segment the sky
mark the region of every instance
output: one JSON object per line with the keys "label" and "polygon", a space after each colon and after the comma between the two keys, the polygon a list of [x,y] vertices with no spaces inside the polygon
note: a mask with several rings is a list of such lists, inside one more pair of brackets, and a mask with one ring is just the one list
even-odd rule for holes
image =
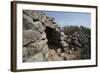
{"label": "sky", "polygon": [[54,11],[44,11],[44,14],[45,12],[47,16],[54,17],[54,18],[58,25],[62,27],[63,26],[70,25],[74,25],[72,26],[76,25],[81,26],[82,25],[86,27],[89,27],[90,29],[91,21],[91,14],[89,13],[84,13],[80,12],[82,13],[78,12],[60,12],[56,11],[58,12]]}

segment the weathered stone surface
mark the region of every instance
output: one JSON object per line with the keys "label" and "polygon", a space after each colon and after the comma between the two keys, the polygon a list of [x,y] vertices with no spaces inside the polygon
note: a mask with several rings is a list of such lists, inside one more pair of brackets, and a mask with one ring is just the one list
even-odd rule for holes
{"label": "weathered stone surface", "polygon": [[38,53],[36,48],[35,48],[31,46],[26,46],[28,47],[24,47],[23,50],[23,62],[26,62],[28,58],[31,58],[29,57],[33,56]]}
{"label": "weathered stone surface", "polygon": [[24,13],[31,17],[32,19],[33,17],[34,22],[37,21],[41,21],[43,17],[43,12],[31,10],[24,10]]}
{"label": "weathered stone surface", "polygon": [[61,41],[64,41],[65,37],[66,36],[62,36],[60,37]]}
{"label": "weathered stone surface", "polygon": [[32,46],[27,46],[28,56],[32,56],[37,53],[36,50],[37,49]]}
{"label": "weathered stone surface", "polygon": [[69,46],[69,44],[64,41],[61,41],[62,46],[65,47]]}
{"label": "weathered stone surface", "polygon": [[47,43],[43,48],[42,51],[43,54],[47,54],[49,50]]}
{"label": "weathered stone surface", "polygon": [[44,31],[41,35],[41,40],[43,40],[47,39],[46,34]]}
{"label": "weathered stone surface", "polygon": [[43,48],[41,52],[42,52],[45,60],[48,58],[48,54],[49,50],[47,43]]}
{"label": "weathered stone surface", "polygon": [[48,19],[45,20],[45,25],[51,28],[55,28],[55,26],[51,23],[53,22]]}
{"label": "weathered stone surface", "polygon": [[68,40],[67,38],[69,37],[63,33],[65,32],[60,31],[62,32],[60,32],[61,38],[60,36],[61,41],[65,41],[65,43],[67,39]]}
{"label": "weathered stone surface", "polygon": [[32,29],[33,25],[33,19],[25,14],[23,14],[23,22],[24,20],[23,25],[23,29],[25,30]]}
{"label": "weathered stone surface", "polygon": [[64,32],[60,32],[61,36],[65,36]]}
{"label": "weathered stone surface", "polygon": [[40,40],[30,44],[28,45],[32,47],[36,50],[34,51],[37,52],[41,51],[44,46],[46,45],[47,41],[47,39],[43,40]]}
{"label": "weathered stone surface", "polygon": [[33,25],[32,29],[42,33],[44,30],[44,29],[42,25],[39,21],[37,21],[33,23]]}
{"label": "weathered stone surface", "polygon": [[76,40],[74,41],[75,45],[76,45],[80,47],[83,46]]}
{"label": "weathered stone surface", "polygon": [[60,32],[61,31],[57,28],[55,28],[56,32]]}
{"label": "weathered stone surface", "polygon": [[42,53],[38,53],[33,56],[27,59],[26,62],[40,62],[44,61],[44,58]]}
{"label": "weathered stone surface", "polygon": [[69,43],[73,42],[72,41],[72,39],[68,37],[67,37],[63,39],[65,40],[64,41],[68,42]]}
{"label": "weathered stone surface", "polygon": [[25,62],[27,60],[28,56],[28,52],[26,47],[23,47],[22,51],[23,57],[23,62]]}
{"label": "weathered stone surface", "polygon": [[44,27],[42,26],[41,22],[38,21],[34,22],[33,23],[33,19],[25,14],[23,14],[23,22],[24,20],[23,25],[23,29],[26,30],[32,29],[36,31],[43,32],[44,31]]}
{"label": "weathered stone surface", "polygon": [[23,33],[23,45],[27,45],[28,43],[33,42],[39,39],[40,39],[41,35],[39,32],[32,30],[24,30]]}

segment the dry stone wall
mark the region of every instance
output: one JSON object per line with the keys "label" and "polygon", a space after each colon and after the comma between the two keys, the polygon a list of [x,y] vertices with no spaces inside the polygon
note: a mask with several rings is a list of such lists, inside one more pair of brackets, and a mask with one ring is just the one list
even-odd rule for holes
{"label": "dry stone wall", "polygon": [[[68,48],[70,48],[70,44],[69,44],[71,39],[72,38],[70,38],[66,35],[64,33],[61,29],[56,23],[57,22],[55,22],[53,17],[49,17],[44,13],[40,11],[27,10],[23,10],[23,62],[35,62],[52,61],[58,61],[69,60],[80,59],[80,51],[78,50],[79,51],[74,51],[74,48],[70,49]],[[81,46],[77,41],[76,43],[80,46]]]}

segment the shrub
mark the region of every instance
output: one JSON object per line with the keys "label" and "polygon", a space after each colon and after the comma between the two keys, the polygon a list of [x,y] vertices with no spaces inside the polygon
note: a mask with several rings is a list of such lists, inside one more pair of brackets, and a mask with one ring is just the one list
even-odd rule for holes
{"label": "shrub", "polygon": [[[90,59],[91,57],[91,29],[87,27],[82,26],[78,27],[80,26],[74,26],[70,25],[72,26],[63,26],[62,29],[66,35],[70,37],[70,35],[72,39],[75,38],[79,39],[76,41],[83,46],[80,47],[78,45],[77,47],[79,47],[81,52],[81,59]],[[74,44],[71,44],[71,46],[75,47],[77,46]],[[72,43],[75,41],[71,41]],[[77,33],[76,34],[76,32],[77,32]]]}

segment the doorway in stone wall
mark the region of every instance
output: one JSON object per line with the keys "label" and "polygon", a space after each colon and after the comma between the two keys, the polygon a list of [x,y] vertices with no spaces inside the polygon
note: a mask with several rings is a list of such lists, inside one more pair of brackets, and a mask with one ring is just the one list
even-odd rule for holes
{"label": "doorway in stone wall", "polygon": [[45,30],[46,36],[48,40],[48,44],[47,42],[49,48],[57,50],[56,49],[60,47],[61,47],[60,40],[61,40],[60,37],[60,32],[59,32],[55,30],[57,29],[53,28],[47,26]]}

